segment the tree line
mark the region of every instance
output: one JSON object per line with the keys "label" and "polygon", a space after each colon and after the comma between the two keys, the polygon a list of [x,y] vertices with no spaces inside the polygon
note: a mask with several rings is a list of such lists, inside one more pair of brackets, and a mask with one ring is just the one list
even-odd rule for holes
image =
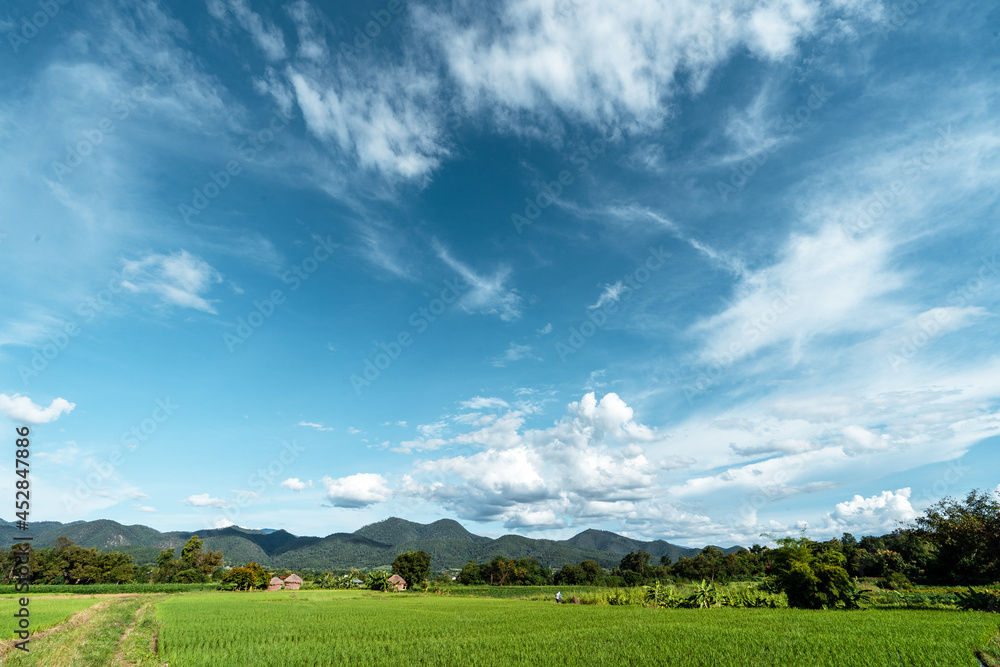
{"label": "tree line", "polygon": [[[74,585],[144,583],[200,583],[221,578],[223,559],[222,551],[203,551],[204,542],[196,535],[187,540],[178,558],[173,550],[162,550],[155,566],[137,565],[129,554],[115,551],[103,552],[95,548],[88,548],[77,545],[65,537],[58,538],[54,546],[41,549],[29,548],[30,584]],[[0,552],[0,568],[5,583],[11,583],[15,580],[14,568],[18,561],[13,548],[8,552]]]}

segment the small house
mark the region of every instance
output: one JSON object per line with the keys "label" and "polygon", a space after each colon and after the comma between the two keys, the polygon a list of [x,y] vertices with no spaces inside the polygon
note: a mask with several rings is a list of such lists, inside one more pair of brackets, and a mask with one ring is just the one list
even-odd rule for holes
{"label": "small house", "polygon": [[286,590],[298,590],[303,582],[303,580],[297,575],[293,573],[287,576],[284,580],[284,586]]}
{"label": "small house", "polygon": [[405,591],[407,588],[407,582],[401,577],[397,574],[393,574],[388,580],[393,590],[398,591]]}
{"label": "small house", "polygon": [[283,583],[281,579],[275,576],[271,578],[271,579],[267,588],[268,591],[274,591],[279,590],[283,587]]}

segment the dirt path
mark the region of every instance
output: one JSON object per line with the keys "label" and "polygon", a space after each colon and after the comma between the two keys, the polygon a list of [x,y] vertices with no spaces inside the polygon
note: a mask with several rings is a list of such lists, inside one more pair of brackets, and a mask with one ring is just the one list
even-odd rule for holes
{"label": "dirt path", "polygon": [[[114,599],[105,599],[83,610],[76,612],[60,624],[29,635],[32,642],[45,637],[51,634],[77,627],[86,623],[95,615],[114,602]],[[21,639],[0,640],[0,660],[4,660],[15,648],[15,644]]]}
{"label": "dirt path", "polygon": [[151,648],[158,629],[153,616],[154,608],[151,601],[161,596],[124,594],[97,603],[75,614],[61,624],[32,635],[30,658],[15,649],[13,641],[6,642],[0,654],[0,662],[11,665],[32,664],[44,664],[51,667],[149,667],[161,665]]}

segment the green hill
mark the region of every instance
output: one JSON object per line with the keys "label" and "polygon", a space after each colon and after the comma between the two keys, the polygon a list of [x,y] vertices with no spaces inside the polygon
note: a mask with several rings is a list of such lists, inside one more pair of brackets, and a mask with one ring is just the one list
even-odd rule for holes
{"label": "green hill", "polygon": [[[81,521],[65,524],[58,522],[41,522],[30,524],[35,548],[51,547],[63,535],[81,546],[127,552],[140,563],[153,563],[161,548],[178,550],[195,533],[205,541],[205,548],[223,552],[226,564],[235,565],[255,561],[268,568],[313,569],[337,569],[385,567],[391,564],[400,552],[422,550],[430,554],[434,569],[461,567],[470,560],[485,562],[500,554],[509,558],[535,557],[543,566],[555,567],[592,559],[608,569],[617,565],[624,554],[641,549],[650,553],[656,563],[664,554],[674,561],[683,556],[693,556],[699,549],[677,546],[662,540],[646,542],[599,530],[586,530],[567,540],[534,539],[518,535],[505,535],[495,539],[473,534],[456,521],[446,518],[426,525],[392,517],[365,526],[352,533],[336,533],[322,537],[296,536],[284,530],[250,530],[235,526],[191,532],[177,531],[163,533],[143,525],[123,525],[112,520]],[[10,543],[19,532],[14,524],[0,519],[0,539]],[[739,549],[731,546],[726,552]]]}

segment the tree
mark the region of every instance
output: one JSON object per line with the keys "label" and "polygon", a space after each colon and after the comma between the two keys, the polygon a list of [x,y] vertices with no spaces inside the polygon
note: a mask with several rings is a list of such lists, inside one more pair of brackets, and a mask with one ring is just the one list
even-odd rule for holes
{"label": "tree", "polygon": [[626,583],[631,586],[638,585],[651,574],[651,568],[649,562],[651,555],[641,550],[636,552],[631,552],[622,558],[617,573],[624,578]]}
{"label": "tree", "polygon": [[431,558],[425,551],[416,551],[414,552],[406,552],[398,555],[393,564],[393,572],[403,578],[407,583],[408,588],[412,590],[417,588],[424,581],[429,579],[431,570]]}
{"label": "tree", "polygon": [[389,580],[392,577],[388,571],[380,570],[374,570],[367,575],[365,586],[371,590],[382,591],[386,591],[393,587]]}
{"label": "tree", "polygon": [[925,516],[916,518],[916,525],[920,535],[933,543],[937,550],[937,565],[935,574],[952,582],[965,584],[988,583],[1000,580],[1000,493],[972,490],[963,501],[947,497],[928,509]]}
{"label": "tree", "polygon": [[829,608],[850,608],[856,606],[857,591],[844,566],[846,560],[839,550],[827,548],[804,537],[796,539],[789,537],[777,540],[781,547],[773,551],[774,560],[769,580],[774,587],[786,593],[791,607],[814,609]]}
{"label": "tree", "polygon": [[266,589],[271,578],[270,574],[254,561],[242,567],[236,567],[231,570],[223,577],[222,581],[236,590],[243,590]]}
{"label": "tree", "polygon": [[462,569],[456,580],[461,584],[466,585],[472,585],[485,583],[481,575],[480,566],[474,560],[470,560]]}

